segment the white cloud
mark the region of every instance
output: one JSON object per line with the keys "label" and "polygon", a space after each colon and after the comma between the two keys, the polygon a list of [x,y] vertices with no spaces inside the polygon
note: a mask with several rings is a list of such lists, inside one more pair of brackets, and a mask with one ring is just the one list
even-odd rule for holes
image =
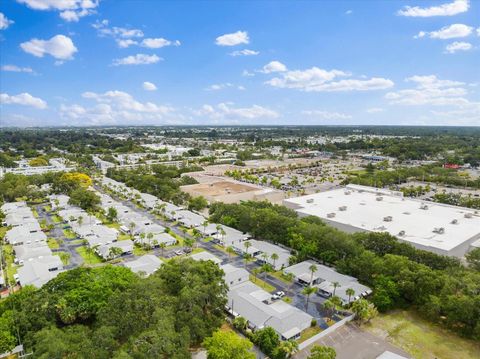
{"label": "white cloud", "polygon": [[256,75],[254,73],[247,70],[243,70],[242,75],[242,76],[247,77],[252,77]]}
{"label": "white cloud", "polygon": [[125,65],[140,65],[153,64],[158,62],[162,59],[156,55],[138,54],[134,55],[131,55],[123,58],[115,59],[114,58],[113,64],[114,66]]}
{"label": "white cloud", "polygon": [[259,54],[261,52],[248,49],[242,49],[244,50],[239,50],[231,52],[229,55],[232,56],[236,57],[237,56],[254,56]]}
{"label": "white cloud", "polygon": [[20,44],[20,46],[24,51],[33,55],[37,57],[43,57],[46,53],[57,59],[62,60],[69,60],[73,58],[73,54],[78,51],[73,42],[69,37],[62,35],[57,35],[47,40],[34,39]]}
{"label": "white cloud", "polygon": [[215,91],[222,90],[228,88],[232,88],[234,87],[239,90],[244,90],[246,89],[242,86],[236,86],[231,83],[230,83],[226,82],[228,83],[213,84],[204,89],[207,91]]}
{"label": "white cloud", "polygon": [[437,31],[428,32],[422,31],[417,34],[414,38],[422,38],[428,36],[433,39],[445,39],[460,38],[469,36],[473,32],[473,28],[464,24],[451,24],[453,25],[446,26]]}
{"label": "white cloud", "polygon": [[352,117],[351,115],[343,113],[336,112],[332,112],[320,110],[307,110],[300,112],[304,115],[310,116],[314,117],[318,119],[331,120],[342,120],[351,119]]}
{"label": "white cloud", "polygon": [[0,12],[0,30],[4,30],[8,28],[10,25],[14,23],[14,21],[8,19],[4,14]]}
{"label": "white cloud", "polygon": [[156,85],[151,82],[145,81],[142,86],[144,90],[149,91],[153,91],[157,90],[157,89]]}
{"label": "white cloud", "polygon": [[138,45],[138,42],[134,40],[130,39],[116,39],[116,41],[119,47],[122,48],[127,48],[132,45]]}
{"label": "white cloud", "polygon": [[452,54],[458,51],[467,51],[471,49],[472,49],[472,45],[470,43],[466,42],[454,42],[452,43],[447,45],[445,50],[447,51],[445,52]]}
{"label": "white cloud", "polygon": [[215,106],[205,105],[199,110],[193,112],[195,115],[200,116],[207,117],[211,120],[218,121],[252,120],[259,119],[271,119],[278,118],[279,114],[275,111],[258,105],[252,105],[251,107],[235,108],[232,103],[221,103]]}
{"label": "white cloud", "polygon": [[353,12],[353,10],[348,10],[344,13],[347,15],[351,15]]}
{"label": "white cloud", "polygon": [[468,11],[469,7],[469,0],[455,0],[455,1],[437,6],[428,7],[426,8],[406,6],[401,10],[399,10],[397,14],[402,16],[415,17],[421,17],[444,16],[451,16],[459,14]]}
{"label": "white cloud", "polygon": [[280,77],[275,77],[265,83],[271,86],[281,88],[297,89],[308,92],[329,92],[352,91],[363,91],[384,89],[392,87],[395,84],[389,79],[374,77],[369,79],[367,78],[358,79],[346,78],[351,76],[351,74],[338,70],[325,70],[317,67],[313,67],[305,70],[295,70],[283,72]]}
{"label": "white cloud", "polygon": [[285,65],[278,61],[271,61],[271,62],[267,64],[262,68],[261,72],[268,74],[268,73],[279,72],[283,72],[287,71],[287,67]]}
{"label": "white cloud", "polygon": [[220,46],[233,46],[241,44],[248,44],[249,42],[249,37],[247,32],[245,31],[236,31],[238,32],[227,34],[225,34],[216,38],[216,44]]}
{"label": "white cloud", "polygon": [[33,70],[29,67],[20,67],[16,65],[4,65],[1,67],[2,71],[13,72],[20,72],[33,73]]}
{"label": "white cloud", "polygon": [[377,113],[384,112],[384,109],[382,108],[376,107],[372,107],[374,108],[370,108],[366,110],[366,112],[371,114],[373,113]]}
{"label": "white cloud", "polygon": [[173,45],[174,46],[180,46],[180,42],[177,40],[172,42],[172,41],[162,38],[147,38],[142,41],[141,45],[148,48],[160,48]]}
{"label": "white cloud", "polygon": [[478,27],[476,31],[478,36],[480,36],[480,26],[479,29]]}
{"label": "white cloud", "polygon": [[0,96],[0,103],[5,104],[13,104],[34,107],[38,109],[47,109],[47,103],[40,98],[32,96],[28,93],[21,93],[17,95],[9,95],[3,92]]}
{"label": "white cloud", "polygon": [[153,124],[164,120],[174,113],[175,109],[169,106],[163,105],[159,105],[149,102],[143,103],[136,100],[129,94],[122,91],[112,90],[101,94],[92,92],[86,92],[81,95],[86,99],[93,100],[97,103],[90,107],[86,107],[76,104],[67,106],[67,105],[60,106],[59,113],[62,118],[81,124],[89,123],[94,125],[117,124],[123,124],[128,123],[137,124],[141,123],[146,124]]}
{"label": "white cloud", "polygon": [[[121,27],[109,27],[109,20],[101,20],[103,21],[98,21],[91,25],[97,30],[99,36],[106,36],[114,38],[118,43],[123,40],[128,39],[140,38],[144,36],[143,30]],[[127,42],[130,45],[134,43]],[[137,44],[139,42],[134,42]]]}
{"label": "white cloud", "polygon": [[66,21],[72,22],[77,22],[82,17],[95,13],[95,9],[99,4],[99,0],[17,0],[17,2],[22,3],[26,5],[32,9],[37,10],[45,11],[52,10],[60,11],[60,17]]}
{"label": "white cloud", "polygon": [[467,91],[464,87],[465,84],[461,82],[446,80],[440,80],[435,75],[423,76],[417,76],[408,77],[406,81],[416,84],[415,88],[386,93],[385,97],[389,102],[391,104],[396,104],[416,106],[421,105],[448,106],[462,106],[467,104],[470,102],[464,97],[467,95]]}

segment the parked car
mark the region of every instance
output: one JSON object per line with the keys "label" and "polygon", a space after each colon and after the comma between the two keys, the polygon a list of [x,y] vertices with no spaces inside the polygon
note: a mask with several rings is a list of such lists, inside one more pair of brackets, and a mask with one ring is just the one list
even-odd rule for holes
{"label": "parked car", "polygon": [[182,250],[177,250],[176,252],[175,250],[175,255],[179,256],[184,254],[186,253]]}
{"label": "parked car", "polygon": [[276,299],[275,300],[283,298],[285,295],[286,294],[282,291],[279,291],[277,292],[272,295],[272,299]]}

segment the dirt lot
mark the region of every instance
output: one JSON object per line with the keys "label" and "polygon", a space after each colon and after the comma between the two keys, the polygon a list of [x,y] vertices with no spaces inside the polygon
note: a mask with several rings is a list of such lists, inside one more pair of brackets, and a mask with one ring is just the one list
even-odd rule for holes
{"label": "dirt lot", "polygon": [[229,194],[243,193],[253,191],[258,191],[259,189],[255,187],[239,183],[227,181],[218,181],[220,182],[209,183],[205,183],[193,185],[188,186],[188,192],[193,192],[197,195],[201,195],[205,197],[215,196],[219,196]]}

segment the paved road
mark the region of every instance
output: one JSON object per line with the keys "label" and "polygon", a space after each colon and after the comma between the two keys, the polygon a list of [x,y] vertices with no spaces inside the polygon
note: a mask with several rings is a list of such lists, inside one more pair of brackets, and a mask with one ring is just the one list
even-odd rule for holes
{"label": "paved road", "polygon": [[78,253],[75,249],[82,245],[78,244],[71,243],[79,238],[67,239],[63,232],[64,223],[56,223],[53,221],[52,214],[47,212],[45,209],[46,205],[45,204],[41,204],[34,207],[39,215],[38,221],[45,220],[49,226],[51,223],[54,227],[48,234],[49,238],[55,238],[59,244],[59,248],[51,250],[53,253],[60,252],[65,252],[70,254],[70,258],[69,263],[64,269],[72,269],[82,265],[84,261],[82,257]]}

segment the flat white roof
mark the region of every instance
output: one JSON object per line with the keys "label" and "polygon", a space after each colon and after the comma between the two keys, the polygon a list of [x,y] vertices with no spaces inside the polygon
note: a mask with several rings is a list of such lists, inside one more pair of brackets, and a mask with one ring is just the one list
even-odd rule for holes
{"label": "flat white roof", "polygon": [[[403,197],[396,192],[368,187],[351,185],[343,188],[301,197],[283,200],[286,205],[291,208],[295,208],[299,214],[316,216],[329,221],[351,226],[361,230],[379,232],[387,232],[402,240],[427,247],[437,248],[445,251],[449,251],[480,234],[480,214],[471,209],[412,199]],[[443,234],[433,232],[435,228],[444,228]],[[384,221],[387,216],[391,216],[391,221]],[[429,209],[420,209],[424,204]],[[465,215],[472,217],[467,219]]]}

